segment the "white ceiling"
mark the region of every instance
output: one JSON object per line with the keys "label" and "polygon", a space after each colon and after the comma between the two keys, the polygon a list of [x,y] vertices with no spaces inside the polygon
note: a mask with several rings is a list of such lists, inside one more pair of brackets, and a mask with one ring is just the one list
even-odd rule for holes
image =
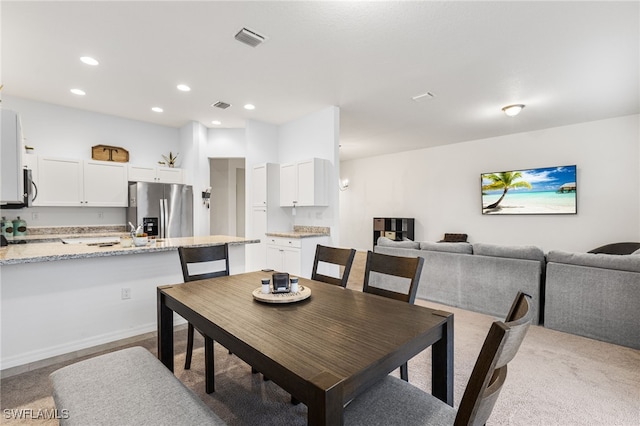
{"label": "white ceiling", "polygon": [[[1,73],[4,94],[176,127],[195,120],[210,128],[243,128],[247,118],[280,125],[332,105],[341,107],[341,160],[422,148],[638,113],[640,109],[640,2],[308,2],[186,2],[117,2],[16,2],[4,0],[0,3],[2,28]],[[260,47],[252,48],[235,41],[234,34],[244,26],[269,37]],[[500,108],[511,103],[526,103],[524,111],[516,118],[504,117]],[[100,60],[99,67],[89,67],[78,60],[85,54]],[[227,111],[211,108],[211,103],[220,100],[233,104]],[[410,98],[429,91],[436,97],[416,103]],[[193,89],[188,94],[175,90],[178,83],[186,83]],[[82,98],[68,92],[71,88],[80,87],[88,94]],[[250,102],[258,108],[248,112],[241,107]],[[162,115],[151,111],[152,105],[164,108]],[[210,124],[215,118],[223,122],[221,126]]]}

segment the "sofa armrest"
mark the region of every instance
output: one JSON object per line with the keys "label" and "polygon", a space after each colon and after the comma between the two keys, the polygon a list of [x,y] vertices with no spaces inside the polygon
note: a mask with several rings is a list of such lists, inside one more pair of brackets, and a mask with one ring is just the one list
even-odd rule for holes
{"label": "sofa armrest", "polygon": [[596,268],[609,269],[632,272],[640,272],[640,255],[620,255],[602,254],[580,253],[573,253],[561,251],[550,251],[547,255],[547,263],[557,263],[575,265]]}

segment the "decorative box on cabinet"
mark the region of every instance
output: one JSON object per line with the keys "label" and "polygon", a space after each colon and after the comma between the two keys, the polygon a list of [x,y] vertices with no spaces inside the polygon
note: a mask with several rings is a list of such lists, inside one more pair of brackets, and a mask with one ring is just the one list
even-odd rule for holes
{"label": "decorative box on cabinet", "polygon": [[324,206],[328,205],[328,184],[327,179],[328,173],[327,169],[329,164],[328,160],[317,158],[293,163],[282,164],[280,167],[280,205],[283,207],[298,206],[296,207],[311,206]]}
{"label": "decorative box on cabinet", "polygon": [[382,236],[395,240],[400,241],[404,238],[414,240],[415,220],[414,218],[373,218],[373,245],[377,245],[377,239]]}

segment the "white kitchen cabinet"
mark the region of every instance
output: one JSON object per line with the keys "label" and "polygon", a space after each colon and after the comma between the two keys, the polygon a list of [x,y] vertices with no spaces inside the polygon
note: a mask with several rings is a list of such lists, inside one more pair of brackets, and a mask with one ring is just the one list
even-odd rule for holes
{"label": "white kitchen cabinet", "polygon": [[280,272],[287,272],[291,275],[300,276],[301,272],[301,239],[291,239],[268,237],[267,248],[267,266],[270,268]]}
{"label": "white kitchen cabinet", "polygon": [[323,159],[313,158],[313,159],[291,163],[281,165],[280,172],[281,176],[280,183],[280,205],[284,207],[293,206],[324,206],[328,205],[328,186],[327,182],[328,174],[328,161]]}
{"label": "white kitchen cabinet", "polygon": [[23,157],[24,148],[20,122],[20,119],[17,113],[13,111],[2,109],[1,113],[0,164],[0,200],[3,203],[21,203],[24,199]]}
{"label": "white kitchen cabinet", "polygon": [[183,170],[179,168],[161,167],[148,166],[128,165],[128,180],[135,182],[150,182],[183,184]]}
{"label": "white kitchen cabinet", "polygon": [[266,232],[290,228],[289,219],[279,204],[280,182],[280,165],[273,163],[261,163],[253,166],[251,170],[251,224],[248,237],[259,239],[260,243],[247,245],[247,260],[248,270],[255,270],[267,268]]}
{"label": "white kitchen cabinet", "polygon": [[329,237],[286,238],[268,236],[266,248],[267,254],[267,267],[276,271],[282,272],[286,272],[293,276],[298,276],[310,278],[312,268],[317,244],[321,244],[325,245],[329,243]]}
{"label": "white kitchen cabinet", "polygon": [[38,195],[35,205],[46,206],[77,206],[100,207],[126,207],[128,202],[127,191],[127,169],[124,163],[49,157],[38,157],[38,177],[37,181]]}
{"label": "white kitchen cabinet", "polygon": [[267,207],[268,181],[268,168],[270,164],[265,163],[257,165],[252,168],[252,175],[251,179],[252,189],[252,207]]}

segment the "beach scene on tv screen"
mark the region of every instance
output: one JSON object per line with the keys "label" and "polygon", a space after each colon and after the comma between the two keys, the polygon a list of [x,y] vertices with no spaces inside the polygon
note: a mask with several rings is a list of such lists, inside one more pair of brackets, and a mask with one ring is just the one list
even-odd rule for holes
{"label": "beach scene on tv screen", "polygon": [[576,181],[576,166],[560,166],[554,167],[520,170],[482,174],[482,214],[577,214],[576,203],[577,188]]}

